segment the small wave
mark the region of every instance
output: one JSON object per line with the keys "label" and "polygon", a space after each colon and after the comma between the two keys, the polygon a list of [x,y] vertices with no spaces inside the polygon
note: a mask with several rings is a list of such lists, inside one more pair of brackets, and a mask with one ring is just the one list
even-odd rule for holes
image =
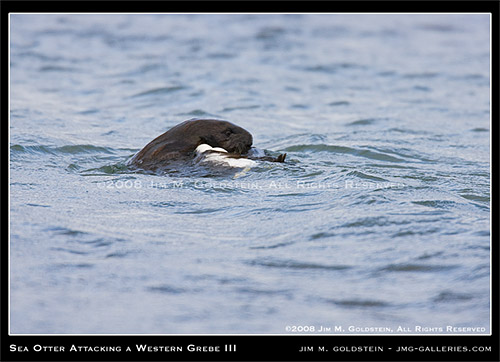
{"label": "small wave", "polygon": [[[72,62],[76,62],[77,59],[74,59],[64,58],[60,56],[48,55],[41,53],[40,53],[33,51],[21,51],[23,52],[15,53],[14,56],[22,58],[33,58],[37,60],[39,60],[43,62],[48,62],[52,63],[65,61]],[[13,43],[11,47],[14,47]]]}
{"label": "small wave", "polygon": [[383,168],[404,169],[408,169],[415,170],[419,168],[405,165],[383,164],[382,164],[371,163],[365,165],[369,167],[379,168]]}
{"label": "small wave", "polygon": [[489,81],[490,77],[482,74],[474,73],[470,73],[468,74],[464,74],[456,75],[455,78],[467,80],[482,80],[490,82]]}
{"label": "small wave", "polygon": [[427,252],[420,256],[415,259],[417,260],[427,260],[433,258],[442,256],[445,253],[441,251],[442,252],[436,252],[431,254],[427,253]]}
{"label": "small wave", "polygon": [[351,122],[346,124],[348,126],[353,126],[366,125],[370,125],[375,123],[380,119],[374,118],[368,118],[366,119],[362,119]]}
{"label": "small wave", "polygon": [[479,265],[473,269],[470,273],[466,274],[465,274],[459,279],[468,280],[476,280],[484,278],[489,278],[491,274],[490,264],[489,262],[484,264]]}
{"label": "small wave", "polygon": [[55,233],[60,235],[75,236],[79,236],[87,234],[87,233],[82,231],[76,230],[71,229],[63,227],[51,227],[53,228],[48,228],[47,231],[51,231]]}
{"label": "small wave", "polygon": [[447,200],[426,200],[424,201],[412,201],[413,204],[429,207],[439,209],[447,209],[456,205],[456,202]]}
{"label": "small wave", "polygon": [[187,289],[181,288],[180,288],[168,285],[157,285],[159,286],[155,286],[147,287],[147,291],[154,292],[166,294],[178,294],[185,293]]}
{"label": "small wave", "polygon": [[474,299],[474,296],[470,294],[452,292],[450,291],[444,291],[432,299],[435,302],[448,302],[465,301],[469,300]]}
{"label": "small wave", "polygon": [[213,208],[201,209],[186,211],[178,211],[174,213],[179,214],[192,214],[196,215],[205,214],[213,214],[222,211],[224,211],[228,208],[224,207],[222,208]]}
{"label": "small wave", "polygon": [[141,66],[136,69],[119,73],[114,75],[115,77],[119,78],[144,75],[150,72],[154,72],[161,71],[166,67],[164,64],[150,63],[152,64],[146,64]]}
{"label": "small wave", "polygon": [[52,227],[45,230],[51,232],[52,232],[53,238],[55,239],[64,241],[64,246],[51,248],[55,251],[80,255],[88,255],[94,253],[99,253],[103,251],[109,251],[109,247],[118,243],[123,243],[124,239],[111,237],[112,238],[105,238],[97,236],[93,234],[82,231],[64,227]]}
{"label": "small wave", "polygon": [[319,239],[328,238],[335,236],[335,234],[326,232],[319,232],[321,233],[316,233],[310,236],[310,240],[315,240]]}
{"label": "small wave", "polygon": [[489,237],[491,233],[490,234],[490,230],[485,230],[481,231],[478,231],[473,234],[475,235]]}
{"label": "small wave", "polygon": [[334,101],[327,104],[330,106],[345,106],[350,105],[350,102],[346,101]]}
{"label": "small wave", "polygon": [[65,248],[51,248],[51,250],[56,251],[60,251],[67,252],[71,254],[80,255],[87,255],[90,253],[84,251],[76,250]]}
{"label": "small wave", "polygon": [[431,133],[424,131],[418,131],[409,129],[401,128],[392,128],[387,131],[391,132],[395,132],[413,135],[428,135]]}
{"label": "small wave", "polygon": [[433,72],[422,72],[418,73],[407,73],[402,75],[403,78],[410,79],[430,79],[435,78],[439,76],[439,73]]}
{"label": "small wave", "polygon": [[370,175],[366,174],[362,172],[356,171],[352,171],[348,173],[347,176],[355,176],[362,179],[372,180],[374,181],[389,182],[386,179]]}
{"label": "small wave", "polygon": [[386,267],[380,269],[380,271],[387,272],[433,272],[446,271],[460,267],[457,265],[437,265],[419,264],[415,264],[403,263],[401,264],[392,264]]}
{"label": "small wave", "polygon": [[25,205],[35,207],[40,207],[49,208],[52,206],[48,205],[36,204],[32,203],[28,203]]}
{"label": "small wave", "polygon": [[16,144],[10,146],[11,154],[16,154],[29,153],[36,154],[34,153],[57,154],[77,154],[100,153],[115,154],[114,149],[108,147],[104,147],[89,145],[67,145],[58,147],[41,145],[24,146],[22,145]]}
{"label": "small wave", "polygon": [[305,204],[300,204],[290,205],[285,208],[274,208],[273,211],[276,212],[283,212],[287,213],[294,212],[302,212],[312,210],[316,210],[321,208],[322,203],[303,203]]}
{"label": "small wave", "polygon": [[215,52],[213,53],[209,53],[205,56],[208,58],[213,59],[218,59],[216,60],[223,59],[229,59],[236,58],[237,56],[237,54],[231,53],[219,52]]}
{"label": "small wave", "polygon": [[191,111],[184,113],[179,113],[176,115],[183,116],[188,116],[200,118],[204,117],[213,118],[222,118],[219,116],[206,111],[199,109],[195,109]]}
{"label": "small wave", "polygon": [[323,144],[304,144],[302,145],[290,146],[284,149],[285,152],[306,152],[310,151],[315,152],[327,152],[343,154],[348,154],[377,160],[381,161],[394,162],[405,162],[405,160],[393,156],[364,149],[359,149],[343,146],[339,146]]}
{"label": "small wave", "polygon": [[384,70],[386,71],[381,71],[376,74],[380,76],[383,77],[393,77],[398,76],[398,72],[391,70]]}
{"label": "small wave", "polygon": [[294,86],[287,86],[283,88],[286,89],[284,90],[291,92],[300,92],[301,90],[302,89]]}
{"label": "small wave", "polygon": [[[149,204],[154,207],[158,207],[162,208],[167,207],[167,208],[172,207],[176,207],[180,206],[180,204],[175,202],[161,201],[153,201],[155,202],[150,202]],[[188,203],[181,203],[185,205]],[[136,203],[139,205],[140,205],[140,203]],[[128,203],[127,201],[126,203]]]}
{"label": "small wave", "polygon": [[260,105],[251,105],[247,106],[243,106],[227,107],[221,110],[221,113],[227,112],[231,112],[237,110],[246,110],[257,109],[261,107]]}
{"label": "small wave", "polygon": [[350,269],[352,266],[342,265],[328,265],[316,263],[312,263],[296,261],[292,260],[253,260],[248,262],[249,265],[256,266],[260,266],[272,268],[294,269],[305,270],[313,269],[334,270],[343,270]]}
{"label": "small wave", "polygon": [[61,264],[56,264],[55,263],[54,268],[59,269],[86,269],[93,268],[94,266],[94,264],[88,263],[59,263]]}
{"label": "small wave", "polygon": [[240,293],[250,294],[255,295],[285,295],[290,296],[291,294],[290,290],[282,290],[276,289],[278,290],[270,289],[260,289],[249,287],[239,287],[235,288],[235,290]]}
{"label": "small wave", "polygon": [[105,258],[123,258],[129,255],[131,253],[127,252],[113,252],[106,255]]}
{"label": "small wave", "polygon": [[472,194],[462,193],[461,192],[460,196],[468,200],[482,202],[490,202],[490,197],[488,196],[484,196]]}
{"label": "small wave", "polygon": [[290,106],[290,108],[295,109],[309,109],[310,107],[309,105],[301,104],[294,104]]}
{"label": "small wave", "polygon": [[416,85],[411,88],[418,91],[426,92],[430,92],[432,89],[430,87],[426,86],[418,85]]}
{"label": "small wave", "polygon": [[68,146],[57,147],[54,151],[69,154],[92,153],[104,153],[113,154],[114,152],[112,148],[89,145],[66,145]]}
{"label": "small wave", "polygon": [[346,223],[340,226],[343,228],[353,228],[368,227],[383,226],[387,226],[393,224],[397,224],[399,223],[389,221],[386,217],[367,217],[365,218],[361,218],[353,222],[347,223]]}
{"label": "small wave", "polygon": [[312,31],[312,35],[316,37],[321,37],[328,38],[329,42],[333,37],[342,37],[351,32],[352,28],[336,24],[330,24],[327,26],[320,26],[318,23],[318,27],[315,27]]}
{"label": "small wave", "polygon": [[249,249],[253,249],[257,250],[264,249],[274,249],[287,246],[292,245],[295,243],[293,242],[281,242],[276,244],[261,246],[257,246],[249,247]]}
{"label": "small wave", "polygon": [[385,307],[390,306],[390,304],[386,302],[378,300],[372,300],[368,299],[364,300],[360,299],[344,300],[339,300],[333,299],[331,300],[327,300],[328,302],[333,303],[340,306],[348,308],[363,308],[370,307],[374,308],[381,307]]}
{"label": "small wave", "polygon": [[171,93],[186,89],[186,87],[182,86],[178,85],[180,86],[175,86],[165,87],[155,88],[135,94],[131,96],[130,97],[130,98],[134,98],[146,96],[157,95],[162,95]]}
{"label": "small wave", "polygon": [[400,231],[392,235],[393,238],[402,237],[412,236],[419,235],[424,235],[433,234],[438,232],[442,230],[438,228],[432,228],[432,229],[420,231],[406,230]]}
{"label": "small wave", "polygon": [[[120,162],[119,163],[101,166],[102,167],[87,169],[80,172],[81,176],[97,176],[101,175],[105,176],[110,175],[117,175],[131,172],[130,171],[129,166],[124,163]],[[72,169],[79,170],[80,167],[76,168],[73,165]]]}
{"label": "small wave", "polygon": [[432,23],[428,23],[417,26],[417,28],[428,31],[444,33],[454,32],[461,31],[461,29],[460,29],[455,26],[450,24]]}
{"label": "small wave", "polygon": [[286,33],[286,29],[285,29],[281,27],[272,26],[268,26],[262,28],[256,33],[255,38],[259,40],[275,40],[279,37]]}
{"label": "small wave", "polygon": [[83,111],[77,112],[77,114],[84,115],[94,114],[100,112],[100,110],[95,108],[90,108],[92,109],[88,109]]}
{"label": "small wave", "polygon": [[312,66],[302,68],[303,70],[311,72],[317,72],[322,73],[333,74],[339,71],[350,69],[363,69],[366,67],[364,66],[359,64],[348,62],[344,62],[342,63],[324,64],[320,64]]}
{"label": "small wave", "polygon": [[[382,195],[370,194],[358,194],[352,204],[353,205],[363,205],[382,204],[386,204],[392,202],[389,198]],[[375,185],[367,185],[365,186],[370,187],[370,189],[377,190],[375,187],[379,187],[383,188],[388,187],[393,187],[394,183],[387,182],[389,183],[384,183],[388,186],[384,186],[384,184],[380,185],[375,184]],[[349,181],[346,181],[347,186]]]}
{"label": "small wave", "polygon": [[55,66],[43,66],[38,70],[41,72],[79,72],[80,70],[76,68],[71,67]]}
{"label": "small wave", "polygon": [[272,194],[267,195],[271,198],[278,198],[287,197],[285,198],[294,197],[303,197],[308,195],[307,193],[301,192],[292,192],[288,193]]}

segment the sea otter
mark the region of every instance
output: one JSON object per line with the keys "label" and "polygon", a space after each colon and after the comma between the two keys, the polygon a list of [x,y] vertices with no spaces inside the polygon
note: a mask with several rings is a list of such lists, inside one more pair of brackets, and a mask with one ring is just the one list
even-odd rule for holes
{"label": "sea otter", "polygon": [[253,157],[251,152],[250,152],[253,140],[252,135],[244,129],[230,122],[224,120],[208,119],[190,119],[179,124],[153,140],[130,159],[129,164],[141,169],[155,171],[161,169],[168,168],[173,162],[193,159],[195,155],[201,153],[196,149],[201,145],[207,145],[216,150],[222,149],[221,153],[224,157],[235,158],[251,158],[260,159],[273,162],[284,162],[286,154],[282,154],[276,158],[268,156],[260,157]]}

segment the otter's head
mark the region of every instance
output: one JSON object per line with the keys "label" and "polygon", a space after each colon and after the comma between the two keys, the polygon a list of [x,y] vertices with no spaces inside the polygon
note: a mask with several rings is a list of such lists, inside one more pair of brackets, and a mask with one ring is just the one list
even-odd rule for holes
{"label": "otter's head", "polygon": [[220,147],[226,150],[230,153],[242,154],[247,153],[250,149],[253,141],[252,136],[249,132],[242,128],[229,122],[218,120],[199,119],[190,121],[190,128],[200,137],[199,144],[205,143],[213,147]]}

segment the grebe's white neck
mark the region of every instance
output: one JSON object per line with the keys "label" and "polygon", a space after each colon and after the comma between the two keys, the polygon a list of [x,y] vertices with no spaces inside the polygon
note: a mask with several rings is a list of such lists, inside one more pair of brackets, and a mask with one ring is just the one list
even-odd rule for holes
{"label": "grebe's white neck", "polygon": [[227,157],[227,150],[219,147],[214,148],[207,144],[200,144],[196,149],[196,156],[195,160],[200,163],[210,163],[221,166],[240,168],[244,168],[256,166],[258,162],[245,158],[237,158]]}

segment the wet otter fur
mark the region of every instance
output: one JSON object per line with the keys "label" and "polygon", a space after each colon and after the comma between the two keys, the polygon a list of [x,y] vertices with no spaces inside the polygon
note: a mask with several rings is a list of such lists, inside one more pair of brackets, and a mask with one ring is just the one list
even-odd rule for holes
{"label": "wet otter fur", "polygon": [[[228,121],[212,119],[190,119],[179,124],[153,140],[131,158],[129,164],[141,169],[154,171],[160,169],[168,167],[173,162],[188,159],[192,159],[198,146],[206,144],[214,148],[221,148],[227,151],[224,157],[230,157],[237,158],[241,157],[252,158],[251,156],[246,156],[252,145],[253,141],[252,135],[244,129]],[[266,161],[277,162],[284,162],[287,154],[281,154],[276,158],[268,156],[256,158]]]}

